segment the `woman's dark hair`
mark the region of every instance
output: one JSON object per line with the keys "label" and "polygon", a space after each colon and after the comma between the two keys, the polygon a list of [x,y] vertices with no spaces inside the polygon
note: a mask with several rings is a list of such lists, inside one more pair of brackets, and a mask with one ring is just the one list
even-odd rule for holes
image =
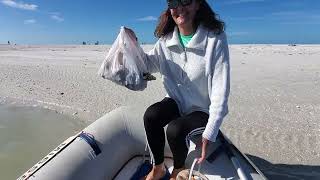
{"label": "woman's dark hair", "polygon": [[[202,24],[209,29],[213,31],[217,34],[219,34],[223,32],[225,28],[225,23],[217,18],[217,14],[214,12],[206,1],[207,0],[196,0],[199,4],[200,2],[200,7],[198,11],[195,16],[194,23],[195,21],[194,27],[197,27],[200,23]],[[159,21],[155,31],[154,34],[157,38],[161,38],[161,37],[166,35],[169,33],[174,31],[175,23],[171,15],[170,10],[171,9],[168,9],[162,13],[159,19]]]}

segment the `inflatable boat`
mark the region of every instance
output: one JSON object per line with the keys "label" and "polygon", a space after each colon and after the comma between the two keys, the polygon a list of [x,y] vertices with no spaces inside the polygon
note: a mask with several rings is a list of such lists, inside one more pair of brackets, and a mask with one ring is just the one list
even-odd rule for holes
{"label": "inflatable boat", "polygon": [[[142,117],[144,112],[144,108],[128,107],[121,107],[108,113],[87,127],[82,131],[74,136],[70,137],[37,163],[25,173],[18,178],[20,180],[86,180],[127,180],[131,179],[143,162],[152,161],[152,154],[147,151],[146,140]],[[209,145],[206,161],[201,164],[201,168],[195,163],[195,159],[202,153],[199,144],[201,141],[201,132],[194,132],[187,136],[187,142],[189,147],[189,151],[186,163],[186,168],[191,169],[189,172],[197,172],[192,170],[193,168],[210,180],[221,179],[230,179],[255,180],[266,179],[259,169],[243,154],[220,132],[216,142]],[[173,168],[172,155],[166,141],[165,152],[165,164],[170,172]]]}

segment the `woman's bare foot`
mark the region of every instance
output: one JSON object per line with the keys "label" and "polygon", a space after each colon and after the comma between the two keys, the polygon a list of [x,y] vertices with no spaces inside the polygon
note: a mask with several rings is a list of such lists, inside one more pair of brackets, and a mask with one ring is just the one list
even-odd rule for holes
{"label": "woman's bare foot", "polygon": [[177,169],[173,169],[172,174],[171,172],[170,180],[176,180],[176,178],[179,172],[185,169],[185,167]]}
{"label": "woman's bare foot", "polygon": [[164,163],[161,164],[153,166],[153,168],[150,173],[149,173],[145,179],[146,180],[158,180],[164,177],[166,173],[166,169],[165,168]]}

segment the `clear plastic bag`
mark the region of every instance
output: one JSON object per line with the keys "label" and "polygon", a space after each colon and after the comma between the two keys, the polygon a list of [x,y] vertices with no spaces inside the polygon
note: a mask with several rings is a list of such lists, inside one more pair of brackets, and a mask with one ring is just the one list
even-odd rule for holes
{"label": "clear plastic bag", "polygon": [[126,31],[125,27],[121,27],[120,32],[118,36],[107,55],[98,72],[98,74],[104,78],[112,81],[118,84],[126,87],[131,90],[138,91],[144,90],[147,86],[147,80],[144,80],[144,74],[148,74],[147,71],[147,67],[144,61],[145,55],[143,49],[139,45],[135,37],[132,36],[132,34]]}

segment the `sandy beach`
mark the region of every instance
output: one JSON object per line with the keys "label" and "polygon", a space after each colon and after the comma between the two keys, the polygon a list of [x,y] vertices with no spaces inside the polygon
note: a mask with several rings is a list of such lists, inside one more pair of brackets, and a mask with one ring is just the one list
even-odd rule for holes
{"label": "sandy beach", "polygon": [[[230,45],[231,67],[231,92],[229,102],[229,114],[224,120],[222,128],[225,133],[241,151],[248,155],[253,161],[265,174],[269,179],[320,179],[320,56],[320,45],[299,45],[295,46],[281,45]],[[51,45],[32,46],[22,45],[11,46],[5,45],[0,45],[0,103],[27,106],[38,106],[49,109],[81,119],[84,123],[89,124],[106,113],[120,106],[127,105],[140,105],[143,109],[162,99],[165,94],[162,84],[160,75],[156,73],[157,80],[149,82],[147,90],[139,92],[134,92],[103,79],[96,74],[110,47],[106,45],[93,46]],[[144,50],[149,51],[154,45],[143,45]]]}

